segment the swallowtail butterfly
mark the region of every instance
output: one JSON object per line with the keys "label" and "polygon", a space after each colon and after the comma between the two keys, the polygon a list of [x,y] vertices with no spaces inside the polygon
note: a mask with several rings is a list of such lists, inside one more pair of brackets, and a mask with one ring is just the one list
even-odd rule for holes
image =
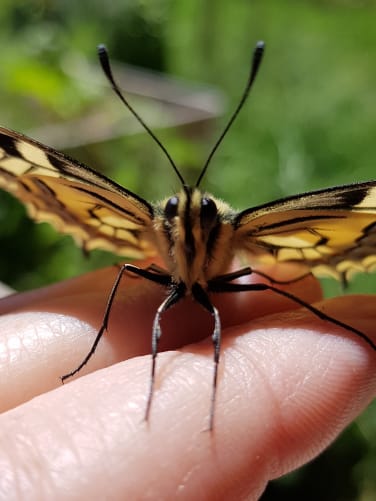
{"label": "swallowtail butterfly", "polygon": [[269,290],[309,309],[312,314],[359,336],[376,350],[376,346],[363,332],[332,317],[278,287],[278,282],[245,284],[236,282],[237,278],[254,273],[250,267],[229,273],[228,269],[234,257],[240,253],[247,256],[250,264],[302,263],[309,272],[319,276],[328,275],[346,282],[354,272],[368,272],[376,269],[376,181],[340,186],[292,196],[238,212],[225,203],[200,190],[200,184],[212,157],[244,103],[257,73],[265,45],[260,41],[256,47],[249,79],[243,97],[209,156],[195,185],[188,186],[165,148],[125,99],[113,78],[105,47],[99,46],[99,55],[102,67],[114,90],[165,153],[182,185],[180,192],[158,203],[152,204],[84,165],[34,140],[5,128],[0,128],[0,187],[10,192],[26,206],[31,217],[38,222],[47,221],[61,232],[70,234],[87,251],[98,248],[135,259],[160,255],[165,265],[163,269],[153,265],[145,270],[131,264],[122,265],[109,297],[102,324],[90,351],[76,369],[62,377],[63,381],[76,373],[88,362],[107,327],[112,304],[122,276],[127,271],[166,287],[169,293],[156,312],[152,330],[152,370],[146,414],[148,419],[152,399],[159,339],[161,335],[160,319],[162,314],[186,295],[190,295],[213,316],[214,371],[210,421],[210,430],[213,426],[221,336],[220,316],[210,299],[210,293]]}

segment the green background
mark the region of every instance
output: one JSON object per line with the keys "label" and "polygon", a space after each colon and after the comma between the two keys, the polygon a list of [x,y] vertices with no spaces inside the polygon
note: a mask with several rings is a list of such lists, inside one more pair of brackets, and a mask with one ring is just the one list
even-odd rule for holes
{"label": "green background", "polygon": [[[287,195],[330,186],[375,178],[374,158],[376,154],[376,5],[370,1],[305,1],[185,0],[127,1],[123,0],[39,1],[2,0],[0,8],[0,40],[2,48],[0,71],[0,124],[27,134],[51,123],[66,124],[67,128],[93,110],[120,106],[107,92],[96,57],[96,44],[106,43],[114,59],[177,76],[187,82],[211,85],[225,96],[225,114],[202,129],[200,124],[170,129],[158,124],[158,115],[152,119],[159,136],[189,181],[195,179],[229,113],[237,103],[247,77],[252,49],[258,39],[266,40],[266,56],[251,97],[214,159],[203,184],[204,188],[238,208],[245,208]],[[262,499],[349,500],[372,500],[376,498],[376,408],[371,406],[335,443],[314,462],[269,486]],[[47,224],[35,225],[26,218],[22,207],[6,193],[0,193],[0,279],[20,290],[43,285],[114,261],[114,257],[98,251],[85,258],[68,237],[57,235]],[[160,199],[180,187],[165,158],[145,134],[132,134],[65,150],[149,200]],[[376,292],[373,276],[358,276],[350,290],[360,292]],[[148,118],[148,107],[144,99],[137,109]],[[326,289],[332,294],[340,292],[337,285],[329,284]],[[96,127],[94,119],[87,124],[89,134]]]}

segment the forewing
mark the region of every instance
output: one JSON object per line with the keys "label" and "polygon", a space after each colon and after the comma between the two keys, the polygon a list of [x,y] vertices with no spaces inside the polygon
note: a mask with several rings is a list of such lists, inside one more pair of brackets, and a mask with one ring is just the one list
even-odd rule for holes
{"label": "forewing", "polygon": [[290,197],[240,212],[235,220],[237,246],[250,254],[250,259],[261,263],[296,262],[303,264],[319,276],[327,275],[346,280],[355,272],[376,270],[376,180],[364,183],[347,185]]}
{"label": "forewing", "polygon": [[74,160],[36,141],[8,129],[0,128],[0,187],[11,193],[26,206],[31,217],[38,222],[44,221],[53,225],[58,231],[72,235],[77,242],[87,250],[98,248],[111,251],[117,254],[137,258],[156,254],[150,240],[152,228],[153,207],[136,195]]}

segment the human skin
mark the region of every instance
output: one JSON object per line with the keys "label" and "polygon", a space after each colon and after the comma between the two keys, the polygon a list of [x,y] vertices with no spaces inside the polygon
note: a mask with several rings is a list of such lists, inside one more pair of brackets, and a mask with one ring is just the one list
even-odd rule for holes
{"label": "human skin", "polygon": [[[127,274],[111,311],[109,327],[91,360],[71,382],[62,385],[59,378],[76,367],[88,351],[100,324],[109,291],[118,270],[114,267],[101,270],[45,288],[8,297],[0,301],[0,361],[0,403],[3,412],[0,418],[0,498],[9,500],[167,499],[258,499],[268,481],[295,469],[320,453],[374,398],[376,391],[376,352],[359,337],[329,322],[321,321],[310,312],[270,292],[213,295],[212,300],[220,309],[223,331],[214,430],[208,431],[213,364],[213,350],[210,338],[213,319],[188,298],[165,314],[162,324],[163,333],[157,363],[157,378],[149,422],[144,420],[151,364],[150,350],[152,321],[157,307],[165,296],[163,288]],[[320,308],[330,315],[359,329],[375,341],[376,296],[346,296],[321,302],[320,287],[314,278],[308,277],[284,288]],[[284,278],[295,272],[286,268]]]}

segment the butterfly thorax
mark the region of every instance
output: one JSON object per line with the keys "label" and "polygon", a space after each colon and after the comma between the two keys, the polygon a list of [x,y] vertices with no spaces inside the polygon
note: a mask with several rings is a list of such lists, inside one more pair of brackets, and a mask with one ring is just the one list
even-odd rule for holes
{"label": "butterfly thorax", "polygon": [[185,187],[180,193],[162,201],[157,207],[154,222],[154,227],[157,240],[157,245],[169,272],[176,283],[184,282],[189,292],[193,284],[198,283],[205,287],[208,280],[226,272],[233,257],[234,251],[232,241],[234,233],[233,224],[234,212],[227,204],[214,198],[210,195],[203,193],[198,189]]}

